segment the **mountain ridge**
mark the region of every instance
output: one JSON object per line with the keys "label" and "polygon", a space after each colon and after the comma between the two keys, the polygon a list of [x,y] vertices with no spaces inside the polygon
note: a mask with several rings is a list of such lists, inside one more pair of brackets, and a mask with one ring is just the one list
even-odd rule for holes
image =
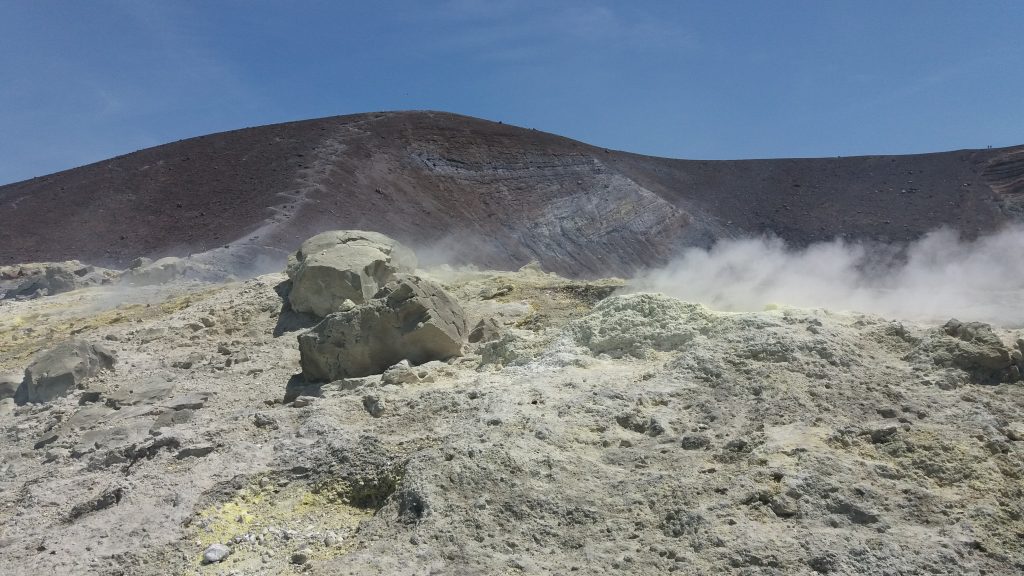
{"label": "mountain ridge", "polygon": [[1021,147],[889,156],[744,160],[692,160],[660,158],[601,148],[545,132],[443,112],[417,111],[365,113],[269,125],[207,135],[149,148],[77,168],[0,187],[0,263],[74,259],[122,267],[135,258],[220,251],[233,263],[269,259],[275,266],[306,237],[323,230],[361,228],[387,233],[437,259],[507,269],[537,260],[546,268],[573,277],[625,275],[667,262],[681,247],[709,245],[720,239],[771,233],[797,246],[835,238],[889,242],[908,242],[935,228],[949,226],[973,237],[1024,217],[1024,165]]}

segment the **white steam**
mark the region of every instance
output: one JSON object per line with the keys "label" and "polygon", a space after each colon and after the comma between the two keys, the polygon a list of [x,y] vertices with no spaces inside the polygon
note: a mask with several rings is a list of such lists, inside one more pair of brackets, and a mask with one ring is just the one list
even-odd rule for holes
{"label": "white steam", "polygon": [[788,247],[777,237],[722,241],[710,249],[688,249],[665,268],[648,272],[634,282],[635,289],[662,292],[680,299],[702,303],[717,310],[754,311],[773,304],[867,312],[894,318],[932,322],[957,318],[964,321],[983,321],[1006,327],[1024,327],[1024,226],[1013,226],[972,241],[961,240],[956,232],[943,229],[931,233],[904,247],[850,243],[838,240],[796,249]]}

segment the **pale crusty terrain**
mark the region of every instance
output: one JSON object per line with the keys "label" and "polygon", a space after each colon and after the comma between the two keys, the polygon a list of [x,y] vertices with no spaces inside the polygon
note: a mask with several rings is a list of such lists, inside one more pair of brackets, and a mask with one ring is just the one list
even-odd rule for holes
{"label": "pale crusty terrain", "polygon": [[[572,282],[529,267],[516,273],[441,269],[425,271],[463,304],[472,326],[489,317],[498,340],[468,345],[465,356],[416,368],[418,381],[396,384],[381,375],[309,386],[300,378],[296,336],[312,320],[282,309],[283,273],[226,284],[174,284],[130,289],[104,285],[28,301],[0,301],[0,373],[22,371],[37,352],[71,335],[103,343],[117,354],[117,365],[69,396],[45,405],[0,404],[0,554],[4,574],[664,574],[1015,574],[1024,570],[1024,394],[1020,383],[980,385],[958,369],[937,366],[928,354],[941,331],[933,327],[820,310],[775,309],[757,313],[720,313],[655,294],[609,295],[622,281]],[[203,551],[218,542],[232,551],[221,563],[201,565]],[[997,332],[1009,349],[1022,333]]]}

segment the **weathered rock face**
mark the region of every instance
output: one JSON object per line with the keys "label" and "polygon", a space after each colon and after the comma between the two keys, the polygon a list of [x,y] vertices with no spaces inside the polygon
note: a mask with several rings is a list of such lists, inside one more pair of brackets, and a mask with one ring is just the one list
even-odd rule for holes
{"label": "weathered rock face", "polygon": [[298,336],[303,374],[310,380],[333,380],[348,377],[358,377],[380,373],[405,358],[413,364],[419,364],[432,360],[443,360],[459,355],[468,332],[465,316],[461,306],[436,283],[409,275],[399,274],[369,301],[350,310],[331,314],[308,332]]}
{"label": "weathered rock face", "polygon": [[37,357],[26,370],[24,379],[15,396],[16,402],[22,404],[29,402],[38,403],[47,402],[72,390],[83,380],[96,375],[102,370],[114,369],[115,354],[103,346],[80,339],[72,339],[56,346]]}
{"label": "weathered rock face", "polygon": [[1016,380],[1020,377],[1020,373],[1016,354],[1005,346],[989,324],[978,322],[970,322],[964,323],[952,318],[940,329],[934,329],[908,359],[930,361],[939,366],[963,370],[979,383],[996,383]]}
{"label": "weathered rock face", "polygon": [[414,271],[417,263],[414,253],[398,242],[380,233],[363,231],[328,231],[315,236],[304,242],[299,250],[289,258],[287,273],[292,282],[289,301],[293,309],[300,312],[309,312],[322,317],[340,310],[346,299],[359,304],[373,297],[382,286],[393,278],[396,273]]}
{"label": "weathered rock face", "polygon": [[81,288],[111,282],[119,272],[84,264],[75,260],[64,262],[52,262],[25,264],[0,267],[0,298],[25,299],[57,294]]}

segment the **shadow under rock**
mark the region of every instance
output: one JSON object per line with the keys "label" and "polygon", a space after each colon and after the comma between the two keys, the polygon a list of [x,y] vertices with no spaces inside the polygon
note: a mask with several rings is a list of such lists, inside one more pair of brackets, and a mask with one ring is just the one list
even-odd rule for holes
{"label": "shadow under rock", "polygon": [[293,401],[300,396],[310,396],[321,397],[323,382],[311,382],[307,381],[301,372],[292,376],[286,385],[285,393],[283,401],[286,404]]}

